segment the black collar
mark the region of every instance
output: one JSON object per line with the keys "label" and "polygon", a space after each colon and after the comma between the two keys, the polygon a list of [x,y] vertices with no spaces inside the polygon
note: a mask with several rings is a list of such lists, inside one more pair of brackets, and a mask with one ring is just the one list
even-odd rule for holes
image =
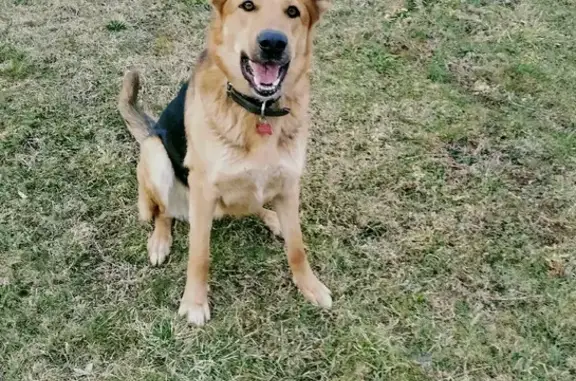
{"label": "black collar", "polygon": [[287,115],[291,112],[289,108],[272,108],[277,102],[279,98],[263,102],[255,98],[249,97],[235,90],[229,82],[227,85],[227,95],[231,98],[239,105],[246,110],[254,114],[264,117],[268,116],[271,117],[278,117]]}

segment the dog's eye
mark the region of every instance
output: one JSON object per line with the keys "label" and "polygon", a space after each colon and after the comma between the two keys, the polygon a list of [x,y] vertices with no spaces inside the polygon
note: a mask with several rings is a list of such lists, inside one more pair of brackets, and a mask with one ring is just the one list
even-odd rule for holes
{"label": "dog's eye", "polygon": [[239,7],[248,12],[255,10],[255,4],[250,0],[246,0],[248,1],[244,1]]}
{"label": "dog's eye", "polygon": [[296,18],[300,16],[300,12],[298,8],[295,6],[289,6],[286,10],[286,14],[291,18]]}

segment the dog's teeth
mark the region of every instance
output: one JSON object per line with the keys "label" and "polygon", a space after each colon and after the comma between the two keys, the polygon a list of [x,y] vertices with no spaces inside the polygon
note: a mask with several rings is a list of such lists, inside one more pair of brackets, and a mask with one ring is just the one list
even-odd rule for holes
{"label": "dog's teeth", "polygon": [[261,85],[257,87],[259,88],[257,89],[264,91],[271,91],[275,89],[277,87],[273,85]]}

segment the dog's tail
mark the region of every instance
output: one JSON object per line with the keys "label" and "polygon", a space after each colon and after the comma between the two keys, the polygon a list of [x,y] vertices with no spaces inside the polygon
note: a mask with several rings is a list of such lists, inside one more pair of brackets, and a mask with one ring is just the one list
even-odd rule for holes
{"label": "dog's tail", "polygon": [[118,100],[118,106],[120,113],[124,120],[130,132],[134,137],[138,143],[141,143],[145,138],[149,136],[155,123],[155,120],[140,109],[137,104],[137,99],[139,88],[139,75],[137,71],[131,69],[124,77],[121,91]]}

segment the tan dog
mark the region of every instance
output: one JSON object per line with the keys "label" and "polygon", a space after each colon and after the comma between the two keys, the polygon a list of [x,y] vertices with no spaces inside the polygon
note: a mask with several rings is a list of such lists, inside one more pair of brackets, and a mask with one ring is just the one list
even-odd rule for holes
{"label": "tan dog", "polygon": [[[119,109],[130,131],[141,144],[141,155],[137,170],[139,189],[139,209],[142,220],[154,220],[154,230],[148,242],[149,259],[153,265],[162,264],[169,252],[172,240],[171,227],[173,218],[186,220],[190,222],[189,253],[186,284],[179,311],[190,323],[201,325],[210,319],[208,299],[208,280],[210,249],[210,235],[213,219],[225,215],[258,214],[271,230],[285,238],[288,259],[294,281],[305,297],[313,303],[328,308],[332,303],[330,292],[317,278],[310,266],[304,248],[299,219],[300,177],[304,168],[308,132],[309,76],[312,52],[313,27],[329,4],[327,0],[212,0],[213,14],[208,36],[208,46],[199,59],[193,76],[156,122],[137,108],[138,74],[130,71],[125,78],[119,100]],[[276,212],[263,208],[265,203],[272,204]]]}

